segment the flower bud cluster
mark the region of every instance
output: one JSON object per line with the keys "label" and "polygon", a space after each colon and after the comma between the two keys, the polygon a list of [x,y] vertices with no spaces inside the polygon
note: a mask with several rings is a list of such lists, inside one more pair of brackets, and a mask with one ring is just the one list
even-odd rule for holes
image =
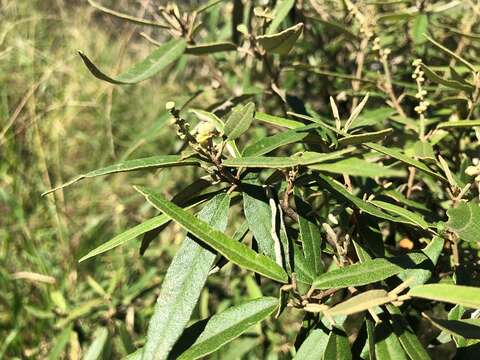
{"label": "flower bud cluster", "polygon": [[372,49],[374,51],[378,51],[379,55],[381,58],[381,60],[387,60],[388,57],[391,53],[391,49],[389,48],[382,48],[382,47],[380,43],[380,39],[381,38],[377,37],[373,40],[373,44]]}
{"label": "flower bud cluster", "polygon": [[429,106],[429,102],[425,100],[425,96],[427,95],[427,91],[423,89],[422,85],[425,81],[424,72],[421,68],[422,60],[420,59],[415,59],[411,65],[415,68],[412,77],[416,82],[417,86],[417,92],[415,96],[419,100],[419,104],[413,109],[420,115],[423,116]]}

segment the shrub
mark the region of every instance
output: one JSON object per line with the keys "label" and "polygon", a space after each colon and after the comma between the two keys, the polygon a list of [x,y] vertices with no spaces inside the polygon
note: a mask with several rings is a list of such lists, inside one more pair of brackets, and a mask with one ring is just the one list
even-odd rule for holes
{"label": "shrub", "polygon": [[[168,200],[160,190],[136,185],[135,190],[161,214],[133,227],[85,255],[82,262],[142,235],[142,254],[170,220],[188,232],[165,274],[143,346],[129,357],[147,359],[196,359],[220,350],[219,356],[227,357],[220,348],[258,324],[255,332],[262,347],[248,349],[253,357],[293,356],[297,359],[397,358],[426,359],[434,355],[467,357],[477,350],[480,333],[477,247],[480,239],[480,208],[477,200],[480,169],[477,157],[480,120],[476,120],[480,95],[480,76],[474,61],[476,53],[475,15],[480,8],[472,2],[347,1],[341,2],[287,0],[254,4],[248,1],[213,1],[189,11],[172,4],[161,8],[147,20],[119,13],[89,1],[94,7],[115,17],[155,28],[143,37],[158,46],[145,60],[114,77],[100,70],[84,53],[79,53],[93,76],[116,85],[136,84],[160,72],[168,73],[192,98],[177,104],[173,99],[165,105],[171,119],[171,131],[178,139],[178,153],[126,161],[78,176],[63,187],[86,178],[126,171],[183,167],[195,167],[196,180],[185,190]],[[208,277],[244,280],[248,291],[236,305],[224,309],[219,305],[214,316],[189,324]],[[151,95],[144,106],[158,106]],[[188,210],[202,207],[195,216]],[[241,355],[241,344],[234,351]]]}

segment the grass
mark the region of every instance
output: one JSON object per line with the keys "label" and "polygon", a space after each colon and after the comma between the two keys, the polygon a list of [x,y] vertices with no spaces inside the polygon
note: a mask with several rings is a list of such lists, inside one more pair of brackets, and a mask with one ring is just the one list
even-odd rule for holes
{"label": "grass", "polygon": [[[40,193],[78,174],[127,158],[170,153],[175,145],[164,136],[168,127],[162,126],[164,105],[177,91],[173,84],[159,79],[134,87],[114,87],[95,80],[84,67],[76,53],[77,48],[84,51],[106,69],[123,68],[151,51],[152,46],[141,39],[136,28],[99,15],[84,1],[24,1],[2,0],[0,4],[2,20],[0,24],[0,321],[0,358],[80,358],[90,343],[97,328],[106,327],[112,337],[111,356],[117,358],[130,352],[142,338],[162,273],[175,248],[171,244],[182,240],[177,228],[168,230],[160,245],[151,248],[142,259],[138,254],[138,242],[134,242],[98,258],[80,264],[76,261],[88,251],[121,231],[153,215],[154,211],[146,205],[127,182],[158,187],[181,188],[183,174],[168,176],[160,171],[141,176],[130,174],[90,180],[82,184],[42,198]],[[150,135],[147,141],[141,139],[146,132]]]}

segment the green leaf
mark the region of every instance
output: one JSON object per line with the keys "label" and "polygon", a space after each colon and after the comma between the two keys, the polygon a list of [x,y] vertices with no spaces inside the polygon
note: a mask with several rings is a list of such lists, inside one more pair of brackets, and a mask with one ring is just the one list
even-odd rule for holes
{"label": "green leaf", "polygon": [[387,202],[376,200],[369,201],[376,206],[401,217],[413,224],[420,227],[425,230],[432,226],[432,225],[425,221],[422,216],[416,213],[393,204]]}
{"label": "green leaf", "polygon": [[301,141],[305,139],[309,134],[309,130],[313,130],[319,126],[315,124],[309,125],[278,133],[272,136],[269,136],[261,139],[255,143],[246,147],[242,154],[245,157],[259,156],[270,152],[282,146]]}
{"label": "green leaf", "polygon": [[379,152],[398,160],[410,166],[412,166],[426,173],[427,174],[437,178],[445,182],[448,182],[445,178],[436,171],[434,171],[428,167],[423,163],[419,161],[407,156],[403,153],[397,148],[388,148],[378,144],[372,143],[366,143],[365,146]]}
{"label": "green leaf", "polygon": [[287,16],[290,11],[294,5],[295,4],[295,0],[279,0],[278,2],[277,0],[275,7],[273,11],[273,19],[269,26],[268,25],[267,34],[273,34],[278,28],[281,23]]}
{"label": "green leaf", "polygon": [[[143,359],[166,359],[173,346],[182,333],[187,324],[200,296],[202,289],[217,255],[196,242],[192,236],[188,235],[177,252],[170,265],[163,281],[159,296],[156,303],[154,313],[149,324],[146,343],[144,347]],[[190,215],[194,219],[218,231],[225,231],[230,200],[228,195],[220,194],[209,201],[199,214],[199,219]]]}
{"label": "green leaf", "polygon": [[367,351],[368,349],[368,359],[371,360],[376,360],[375,349],[375,328],[373,320],[367,317],[365,317],[365,321],[367,333],[367,342],[365,345]]}
{"label": "green leaf", "polygon": [[406,198],[406,196],[400,192],[395,190],[386,190],[382,192],[382,194],[390,198],[403,205],[413,208],[425,211],[429,211],[429,209],[425,204]]}
{"label": "green leaf", "polygon": [[350,145],[354,145],[361,144],[374,141],[379,141],[385,138],[385,137],[393,132],[392,128],[382,130],[378,131],[346,136],[338,140],[339,145],[345,146]]}
{"label": "green leaf", "polygon": [[291,129],[298,128],[305,126],[302,122],[300,122],[293,120],[280,117],[260,112],[256,112],[255,115],[255,119],[259,121],[265,122],[270,124]]}
{"label": "green leaf", "polygon": [[474,91],[474,87],[470,85],[453,80],[443,78],[430,68],[426,65],[422,63],[421,67],[425,74],[427,78],[436,83],[446,86],[446,87],[467,92],[470,93]]}
{"label": "green leaf", "polygon": [[306,152],[288,157],[281,157],[279,156],[275,157],[257,156],[227,159],[222,164],[228,167],[238,167],[261,168],[285,168],[297,166],[306,166],[323,162],[339,158],[340,157],[355,150],[353,147],[328,153]]}
{"label": "green leaf", "polygon": [[318,178],[327,185],[330,189],[334,191],[339,195],[347,200],[364,212],[373,216],[383,219],[395,222],[406,223],[411,223],[399,217],[393,216],[383,211],[369,202],[363,200],[354,195],[347,190],[343,185],[327,176],[318,173]]}
{"label": "green leaf", "polygon": [[108,339],[108,331],[106,327],[97,328],[93,335],[93,339],[92,343],[88,348],[83,357],[83,360],[95,360],[102,359],[102,355],[103,351]]}
{"label": "green leaf", "polygon": [[256,241],[260,252],[270,258],[275,260],[275,241],[272,236],[272,214],[266,194],[265,189],[259,186],[253,185],[246,185],[247,187],[243,193],[243,210],[248,226]]}
{"label": "green leaf", "polygon": [[467,128],[480,126],[480,120],[459,120],[455,121],[452,121],[442,122],[437,125],[437,129],[463,128],[467,126]]}
{"label": "green leaf", "polygon": [[[163,214],[147,220],[142,223],[135,226],[119,234],[113,238],[94,249],[89,252],[81,258],[80,258],[79,262],[82,262],[90,258],[98,255],[124,244],[129,241],[137,237],[150,231],[158,228],[168,223],[171,219],[167,215]],[[204,201],[204,198],[199,201],[185,209],[189,209],[195,206]]]}
{"label": "green leaf", "polygon": [[217,42],[219,43],[214,43],[194,45],[188,46],[185,51],[186,54],[195,55],[206,55],[214,53],[222,52],[235,51],[237,48],[235,44],[231,42]]}
{"label": "green leaf", "polygon": [[387,291],[378,289],[379,290],[371,290],[364,292],[352,297],[345,301],[340,303],[323,312],[331,316],[349,315],[368,310],[378,306],[383,305],[390,302]]}
{"label": "green leaf", "polygon": [[447,284],[428,284],[414,287],[408,293],[409,296],[423,298],[431,300],[445,302],[472,308],[480,309],[480,288],[467,286]]}
{"label": "green leaf", "polygon": [[294,187],[295,197],[295,201],[298,217],[300,236],[302,243],[304,256],[310,267],[314,271],[314,275],[318,275],[323,271],[324,267],[321,257],[322,238],[320,230],[314,216],[314,212],[310,205],[301,198],[301,194],[298,188]]}
{"label": "green leaf", "polygon": [[388,322],[384,322],[376,325],[375,330],[375,340],[376,338],[375,348],[376,360],[409,360],[396,334],[392,330]]}
{"label": "green leaf", "polygon": [[455,208],[451,208],[447,210],[448,220],[446,224],[447,228],[458,236],[462,240],[470,242],[476,242],[480,240],[480,206],[471,201],[466,203],[462,202]]}
{"label": "green leaf", "polygon": [[287,283],[287,275],[284,270],[269,258],[255,252],[243,244],[236,241],[225,235],[224,233],[214,229],[204,222],[196,218],[177,206],[167,200],[163,196],[143,187],[135,187],[137,191],[143,194],[151,204],[169,216],[181,226],[217,251],[229,260],[243,268],[256,272],[264,276],[283,283]]}
{"label": "green leaf", "polygon": [[424,34],[427,33],[428,29],[428,17],[427,15],[422,13],[415,16],[415,19],[413,20],[412,29],[412,38],[415,43],[418,44],[424,43],[426,39],[425,40]]}
{"label": "green leaf", "polygon": [[394,332],[397,336],[403,348],[410,358],[410,359],[421,360],[429,360],[431,359],[429,355],[418,338],[413,331],[403,316],[399,308],[388,303],[387,308],[388,311],[391,315],[391,324],[393,328]]}
{"label": "green leaf", "polygon": [[475,67],[469,62],[457,54],[434,40],[430,37],[426,35],[425,36],[428,41],[447,54],[453,59],[454,59],[462,63],[474,73],[478,72],[477,71]]}
{"label": "green leaf", "polygon": [[192,158],[185,158],[179,155],[166,155],[162,156],[154,156],[150,157],[124,161],[119,163],[95,170],[79,175],[67,182],[55,188],[49,190],[43,193],[42,196],[71,185],[83,179],[107,175],[115,173],[133,171],[147,169],[152,169],[166,167],[196,165],[199,163],[199,160]]}
{"label": "green leaf", "polygon": [[308,336],[301,345],[293,359],[296,360],[316,360],[321,359],[321,357],[325,351],[329,340],[329,335],[320,329],[312,330]]}
{"label": "green leaf", "polygon": [[[301,248],[297,244],[293,244],[294,266],[294,270],[296,274],[297,279],[297,283],[302,283],[307,285],[311,285],[316,275],[314,266],[313,268],[310,263],[306,260]],[[309,290],[307,287],[305,292]]]}
{"label": "green leaf", "polygon": [[352,286],[358,286],[365,285],[386,279],[403,271],[404,269],[413,268],[427,259],[426,256],[420,253],[413,253],[406,255],[398,256],[390,258],[379,258],[370,260],[360,263],[335,269],[319,276],[314,281],[313,286],[317,289],[342,288]]}
{"label": "green leaf", "polygon": [[340,359],[345,360],[352,360],[352,355],[347,335],[346,336],[345,332],[334,327],[331,332],[329,338],[323,357],[324,360],[336,360]]}
{"label": "green leaf", "polygon": [[433,266],[427,269],[417,269],[407,270],[403,272],[398,275],[400,279],[405,280],[412,278],[414,282],[410,283],[410,287],[412,287],[426,283],[430,278],[434,269],[433,268],[437,263],[444,246],[445,240],[438,236],[434,236],[430,243],[421,251],[430,259]]}
{"label": "green leaf", "polygon": [[339,174],[344,174],[354,176],[369,177],[373,178],[378,177],[401,177],[405,175],[405,171],[385,167],[385,166],[367,161],[366,160],[354,157],[350,157],[345,159],[341,159],[334,162],[326,162],[319,164],[310,165],[309,168],[312,170],[322,171]]}
{"label": "green leaf", "polygon": [[288,54],[295,44],[297,40],[301,34],[303,29],[303,23],[299,23],[279,33],[259,36],[256,37],[257,42],[264,48],[267,53],[272,53],[277,54],[284,55]]}
{"label": "green leaf", "polygon": [[156,49],[142,61],[138,63],[123,73],[115,77],[110,77],[97,68],[86,55],[79,51],[79,53],[86,66],[94,76],[102,80],[115,84],[134,84],[147,79],[153,76],[167,66],[179,59],[184,54],[186,47],[186,42],[182,39],[174,39],[162,45]]}
{"label": "green leaf", "polygon": [[249,128],[254,117],[255,109],[255,105],[253,102],[249,102],[249,103],[239,108],[235,108],[230,115],[225,123],[224,130],[225,134],[229,140],[233,140],[237,138],[245,132]]}
{"label": "green leaf", "polygon": [[278,299],[270,297],[255,299],[233,307],[213,316],[208,322],[204,330],[192,346],[178,357],[179,360],[194,360],[205,356],[215,351],[227,343],[238,337],[252,326],[263,320],[274,312],[278,306]]}
{"label": "green leaf", "polygon": [[446,320],[430,317],[423,312],[423,316],[429,320],[434,326],[454,336],[460,336],[467,339],[480,339],[480,319],[472,319],[450,320]]}

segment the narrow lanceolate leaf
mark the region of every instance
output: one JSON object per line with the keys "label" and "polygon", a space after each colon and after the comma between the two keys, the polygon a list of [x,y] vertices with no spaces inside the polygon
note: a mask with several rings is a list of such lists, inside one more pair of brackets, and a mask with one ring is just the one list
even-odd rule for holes
{"label": "narrow lanceolate leaf", "polygon": [[284,55],[288,54],[301,34],[303,29],[303,23],[299,23],[279,33],[265,35],[259,36],[256,39],[259,44],[264,48],[266,52],[271,53],[277,54]]}
{"label": "narrow lanceolate leaf", "polygon": [[380,289],[376,290],[370,290],[355,296],[323,312],[331,316],[348,315],[368,310],[373,308],[390,302],[387,291]]}
{"label": "narrow lanceolate leaf", "polygon": [[404,223],[411,223],[399,217],[392,216],[383,211],[369,202],[363,200],[352,194],[346,190],[344,186],[327,176],[320,174],[319,173],[318,178],[322,181],[334,191],[339,195],[347,200],[353,204],[358,208],[364,212],[373,216],[383,219],[395,222]]}
{"label": "narrow lanceolate leaf", "polygon": [[323,360],[334,360],[338,359],[347,360],[352,360],[352,355],[347,335],[346,336],[345,332],[336,328],[333,328],[330,334],[327,346],[323,355]]}
{"label": "narrow lanceolate leaf", "polygon": [[405,175],[405,171],[397,169],[389,168],[379,164],[370,162],[356,157],[349,157],[349,158],[338,160],[334,162],[325,162],[318,164],[310,165],[309,168],[313,170],[322,171],[332,173],[374,178],[377,177],[401,177]]}
{"label": "narrow lanceolate leaf", "polygon": [[431,359],[424,347],[407,322],[402,315],[402,314],[398,307],[397,307],[390,304],[386,306],[388,311],[391,315],[391,319],[390,321],[393,328],[394,332],[397,336],[403,348],[410,358],[410,359],[421,360],[429,360]]}
{"label": "narrow lanceolate leaf", "polygon": [[462,202],[455,208],[451,208],[447,211],[448,219],[446,225],[450,231],[454,232],[461,240],[472,242],[480,241],[480,206],[473,202],[466,203]]}
{"label": "narrow lanceolate leaf", "polygon": [[444,78],[439,75],[429,67],[425,64],[421,64],[421,67],[425,74],[427,78],[436,83],[452,89],[464,91],[470,93],[474,91],[474,86],[454,80]]}
{"label": "narrow lanceolate leaf", "polygon": [[255,118],[256,120],[268,123],[274,125],[291,129],[298,128],[305,126],[302,122],[301,122],[276,116],[260,112],[256,112],[255,114]]}
{"label": "narrow lanceolate leaf", "polygon": [[306,166],[324,162],[342,157],[342,156],[355,150],[353,147],[344,149],[328,153],[306,152],[305,153],[288,157],[273,157],[257,156],[247,157],[228,159],[223,162],[223,165],[231,167],[269,168],[284,168],[298,166]]}
{"label": "narrow lanceolate leaf", "polygon": [[359,134],[349,135],[342,138],[338,140],[339,145],[343,146],[361,144],[374,141],[380,141],[393,132],[393,129],[389,128],[388,129],[380,130],[381,131],[363,133]]}
{"label": "narrow lanceolate leaf", "polygon": [[93,335],[93,340],[91,344],[88,348],[83,358],[85,360],[99,360],[103,359],[102,354],[106,343],[108,338],[108,332],[107,328],[101,327],[96,330]]}
{"label": "narrow lanceolate leaf", "polygon": [[[182,333],[187,324],[200,296],[203,287],[215,259],[216,255],[198,243],[189,235],[185,239],[170,265],[163,281],[159,296],[156,303],[154,313],[149,324],[146,343],[144,347],[142,360],[166,359],[173,346]],[[229,203],[229,195],[221,194],[213,198],[202,210],[199,214],[199,218],[207,225],[214,229],[222,231],[226,228]],[[191,216],[195,220],[200,221],[195,217]]]}
{"label": "narrow lanceolate leaf", "polygon": [[396,205],[387,202],[376,200],[372,200],[371,203],[385,210],[401,217],[409,221],[413,224],[425,229],[429,228],[432,225],[425,221],[422,216],[416,213]]}
{"label": "narrow lanceolate leaf", "polygon": [[[108,251],[112,249],[122,245],[131,240],[136,238],[141,235],[158,228],[168,223],[171,219],[167,215],[163,214],[150,219],[149,219],[138,225],[123,232],[89,252],[78,261],[81,262],[98,255]],[[186,208],[187,209],[199,204],[197,203],[193,205]],[[200,202],[204,202],[203,198]]]}
{"label": "narrow lanceolate leaf", "polygon": [[248,186],[243,193],[243,211],[250,231],[253,235],[258,245],[258,248],[261,253],[272,259],[275,259],[275,241],[272,235],[272,211],[267,198],[265,189],[259,186],[252,185]]}
{"label": "narrow lanceolate leaf", "polygon": [[472,72],[476,72],[478,70],[472,64],[456,53],[447,48],[430,37],[426,35],[424,35],[428,41],[435,45],[438,48],[443,51],[447,54],[452,58],[457,60],[462,63],[469,68]]}
{"label": "narrow lanceolate leaf", "polygon": [[398,160],[406,164],[414,167],[426,173],[443,181],[447,181],[443,176],[439,174],[439,172],[433,170],[428,167],[423,163],[419,161],[409,157],[396,148],[388,148],[378,144],[374,143],[366,143],[365,146],[379,152]]}
{"label": "narrow lanceolate leaf", "polygon": [[429,320],[434,326],[454,336],[460,336],[467,339],[480,339],[480,319],[473,319],[451,320],[447,320],[430,317],[423,312],[423,316]]}
{"label": "narrow lanceolate leaf", "polygon": [[224,132],[227,136],[229,140],[233,140],[237,138],[245,132],[249,128],[254,117],[255,109],[255,105],[252,101],[242,107],[234,109],[229,117],[225,123]]}
{"label": "narrow lanceolate leaf", "polygon": [[215,351],[224,345],[237,337],[247,330],[253,325],[260,322],[273,313],[276,309],[278,305],[278,299],[270,297],[262,297],[264,298],[255,299],[233,307],[213,316],[208,322],[204,330],[192,346],[178,357],[179,360],[194,360],[205,356]]}
{"label": "narrow lanceolate leaf", "polygon": [[294,5],[295,4],[295,0],[280,0],[279,2],[278,0],[273,11],[273,19],[267,29],[267,34],[273,34],[278,28],[281,23],[287,16],[290,11]]}
{"label": "narrow lanceolate leaf", "polygon": [[134,84],[152,77],[167,66],[179,59],[184,54],[186,47],[186,42],[182,39],[174,39],[160,46],[143,60],[126,71],[115,77],[110,77],[100,70],[86,55],[79,51],[79,53],[86,66],[94,76],[102,80],[115,84]]}
{"label": "narrow lanceolate leaf", "polygon": [[295,187],[295,203],[297,208],[300,236],[303,247],[303,251],[305,258],[308,263],[310,268],[313,269],[315,275],[319,275],[323,270],[324,266],[321,258],[322,236],[318,225],[313,215],[313,211],[310,205],[301,198],[301,194],[297,187]]}
{"label": "narrow lanceolate leaf", "polygon": [[409,360],[400,342],[398,337],[392,329],[389,323],[384,321],[376,325],[375,330],[375,354],[377,360]]}
{"label": "narrow lanceolate leaf", "polygon": [[318,289],[340,288],[352,286],[358,286],[365,285],[383,280],[399,273],[405,269],[413,268],[427,259],[426,255],[419,253],[413,253],[406,255],[398,256],[390,258],[379,258],[332,270],[317,277],[312,285]]}
{"label": "narrow lanceolate leaf", "polygon": [[440,129],[461,128],[480,127],[480,120],[457,120],[459,121],[454,121],[442,122],[437,125],[437,128]]}
{"label": "narrow lanceolate leaf", "polygon": [[188,231],[195,235],[198,239],[210,246],[232,262],[244,268],[258,273],[262,275],[283,283],[287,283],[287,275],[285,271],[272,260],[256,252],[244,245],[225,235],[224,233],[213,228],[203,221],[196,218],[181,208],[166,200],[163,196],[143,187],[136,187],[136,190],[143,194],[150,203],[158,209],[166,214]]}
{"label": "narrow lanceolate leaf", "polygon": [[321,359],[322,354],[324,354],[326,348],[329,340],[329,334],[320,329],[312,330],[308,336],[301,345],[293,359],[296,360],[316,360]]}
{"label": "narrow lanceolate leaf", "polygon": [[120,172],[124,172],[155,168],[179,166],[198,165],[198,160],[194,158],[184,158],[179,155],[166,155],[164,156],[154,156],[150,157],[124,161],[119,163],[95,170],[79,175],[67,182],[55,188],[49,190],[43,193],[42,196],[73,184],[83,179],[106,175]]}
{"label": "narrow lanceolate leaf", "polygon": [[436,301],[446,302],[471,308],[480,309],[480,288],[474,287],[449,284],[426,284],[428,285],[423,285],[412,288],[408,293],[409,296],[423,298]]}
{"label": "narrow lanceolate leaf", "polygon": [[214,53],[223,52],[234,51],[237,49],[236,45],[230,42],[219,42],[217,43],[204,44],[189,46],[186,48],[185,53],[193,55],[206,55]]}
{"label": "narrow lanceolate leaf", "polygon": [[304,139],[309,135],[309,131],[314,129],[318,127],[317,123],[286,131],[270,136],[261,139],[255,143],[246,147],[243,152],[242,155],[246,157],[258,156],[266,154],[282,146],[298,142]]}

